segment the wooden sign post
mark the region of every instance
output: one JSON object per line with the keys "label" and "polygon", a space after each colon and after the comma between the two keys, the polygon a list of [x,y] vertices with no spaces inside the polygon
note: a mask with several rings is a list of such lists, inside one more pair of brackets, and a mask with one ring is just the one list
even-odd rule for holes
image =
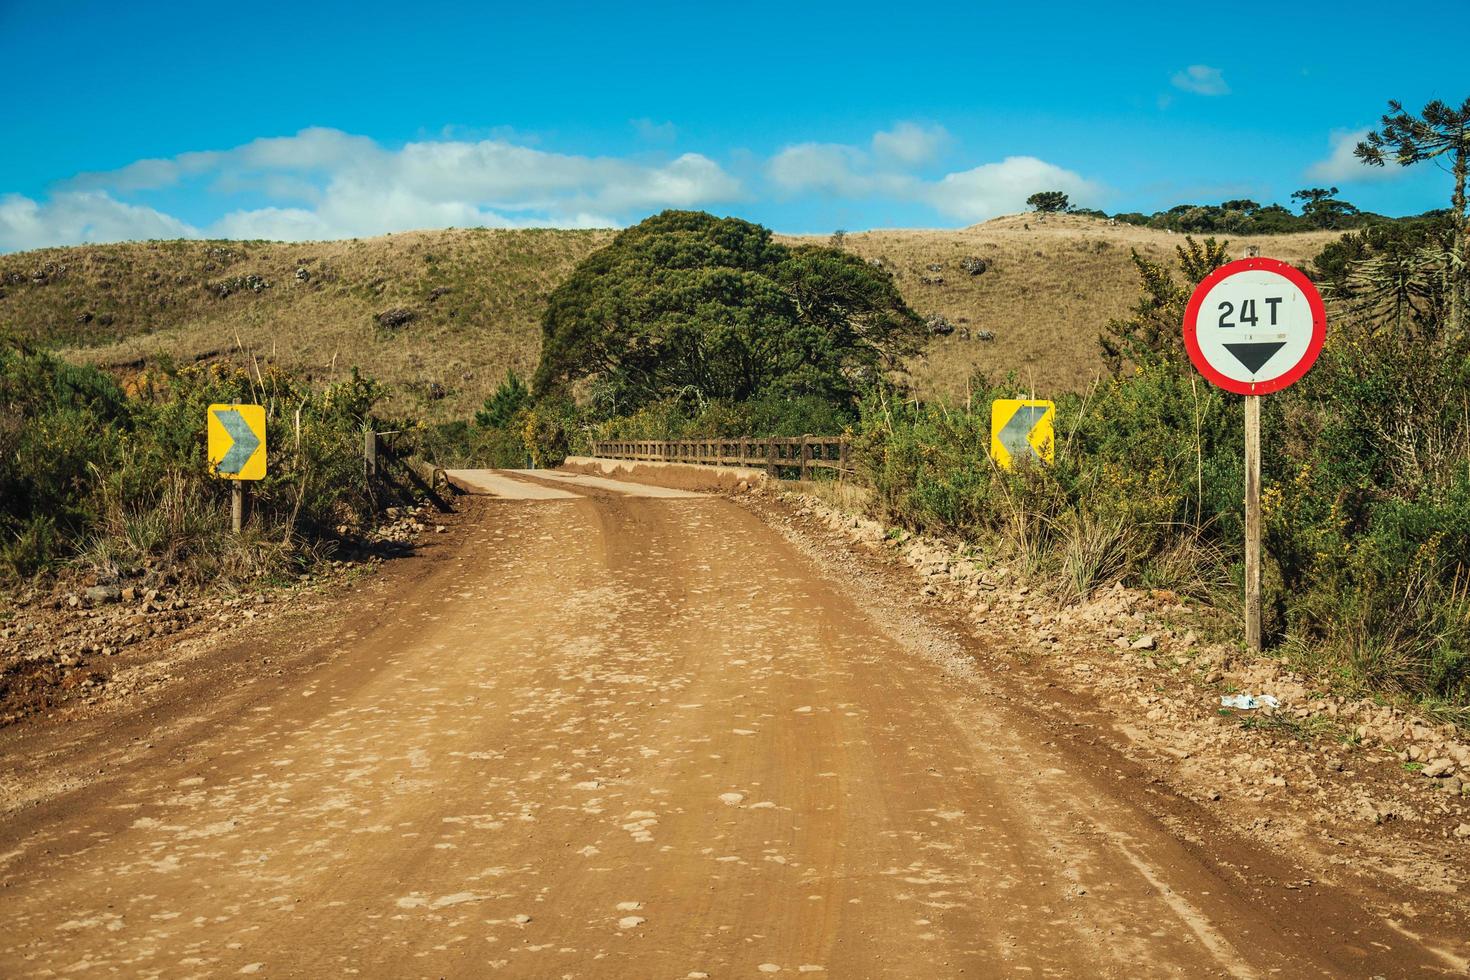
{"label": "wooden sign post", "polygon": [[1190,360],[1205,378],[1222,389],[1245,396],[1244,565],[1245,643],[1254,653],[1262,649],[1261,600],[1262,548],[1261,478],[1261,396],[1281,390],[1303,377],[1317,359],[1325,339],[1326,321],[1325,308],[1317,290],[1302,272],[1280,260],[1252,257],[1225,264],[1202,280],[1187,303],[1182,335]]}
{"label": "wooden sign post", "polygon": [[211,471],[218,477],[231,480],[231,528],[236,535],[242,531],[244,519],[244,481],[265,478],[267,461],[265,411],[263,406],[243,404],[216,404],[208,407],[206,420],[208,461]]}
{"label": "wooden sign post", "polygon": [[1260,395],[1246,395],[1245,400],[1245,547],[1244,555],[1245,593],[1245,638],[1248,648],[1258,653],[1262,647],[1260,586],[1261,576],[1261,517],[1260,494],[1261,472],[1261,444]]}
{"label": "wooden sign post", "polygon": [[231,525],[233,533],[238,534],[242,531],[244,511],[244,481],[236,480],[231,483]]}

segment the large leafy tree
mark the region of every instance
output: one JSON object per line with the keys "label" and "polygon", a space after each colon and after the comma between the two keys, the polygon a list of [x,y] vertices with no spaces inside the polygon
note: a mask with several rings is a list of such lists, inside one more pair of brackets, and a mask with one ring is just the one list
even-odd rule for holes
{"label": "large leafy tree", "polygon": [[1454,243],[1448,261],[1452,279],[1450,320],[1459,333],[1466,327],[1466,295],[1470,282],[1470,272],[1467,268],[1467,239],[1470,235],[1470,219],[1467,215],[1467,179],[1470,175],[1470,98],[1455,107],[1438,100],[1428,103],[1418,116],[1406,111],[1400,102],[1390,100],[1388,113],[1382,116],[1380,129],[1371,132],[1355,149],[1356,156],[1367,164],[1382,167],[1390,157],[1401,166],[1409,166],[1420,162],[1448,160],[1454,183],[1451,204],[1451,218],[1454,224]]}
{"label": "large leafy tree", "polygon": [[888,273],[836,248],[775,243],[768,229],[748,222],[696,212],[666,211],[620,233],[609,246],[589,256],[551,296],[543,320],[543,349],[532,390],[540,397],[588,380],[617,413],[663,398],[691,393],[701,399],[745,400],[766,394],[819,397],[835,401],[852,399],[864,380],[898,367],[903,357],[919,351],[924,335],[922,320],[903,302]]}

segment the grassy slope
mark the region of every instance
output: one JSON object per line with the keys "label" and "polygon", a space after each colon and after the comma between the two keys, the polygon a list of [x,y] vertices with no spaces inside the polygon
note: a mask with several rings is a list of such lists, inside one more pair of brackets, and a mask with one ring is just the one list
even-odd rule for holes
{"label": "grassy slope", "polygon": [[[168,354],[182,361],[243,357],[240,350],[324,377],[341,376],[355,366],[395,386],[397,406],[433,416],[460,414],[482,402],[510,366],[528,376],[539,354],[539,316],[546,297],[583,257],[610,238],[610,232],[451,230],[397,234],[373,239],[295,244],[252,242],[165,242],[76,247],[0,256],[0,327],[17,327],[24,338],[60,348],[70,357],[127,372],[140,359]],[[411,309],[417,317],[406,325],[386,330],[376,322],[377,313],[396,308]],[[221,298],[217,284],[253,275],[271,284],[269,289],[240,288]],[[49,266],[66,268],[38,282],[32,274]],[[297,280],[297,268],[307,269],[307,280]],[[437,385],[442,397],[431,397],[431,385]]]}
{"label": "grassy slope", "polygon": [[[168,354],[183,361],[241,357],[241,350],[325,377],[339,376],[355,365],[397,387],[396,406],[436,418],[467,413],[485,399],[508,366],[529,375],[539,351],[539,315],[545,297],[586,254],[610,240],[611,232],[447,230],[324,243],[168,242],[76,247],[0,256],[0,325],[80,359],[126,372],[143,359]],[[913,373],[922,394],[963,399],[966,379],[976,368],[998,374],[1013,369],[1040,394],[1085,387],[1100,369],[1095,336],[1108,318],[1122,314],[1138,295],[1128,249],[1169,258],[1182,237],[1076,217],[1011,216],[957,231],[883,231],[849,234],[846,247],[863,257],[882,258],[916,311],[942,314],[959,326],[995,332],[994,342],[939,337]],[[1305,262],[1335,235],[1318,233],[1231,240],[1233,255],[1256,243],[1262,254]],[[416,320],[395,330],[379,327],[374,316],[395,306],[415,310]],[[240,288],[221,298],[218,284],[253,275],[272,284],[269,289]],[[991,264],[979,277],[965,274],[958,261],[973,254]],[[924,285],[924,276],[944,278],[943,285]],[[304,283],[295,278],[298,267],[309,271]]]}
{"label": "grassy slope", "polygon": [[[1096,337],[1110,318],[1122,316],[1139,297],[1139,281],[1129,256],[1131,248],[1150,258],[1172,260],[1183,236],[1075,216],[1015,215],[954,231],[880,231],[848,235],[846,248],[867,258],[880,258],[893,271],[908,302],[922,314],[940,313],[958,327],[994,332],[994,341],[962,340],[957,333],[934,341],[925,359],[913,367],[914,380],[923,396],[963,400],[967,378],[978,368],[997,378],[1011,369],[1041,397],[1063,390],[1084,390],[1102,369]],[[1259,246],[1261,254],[1295,263],[1307,262],[1341,233],[1319,233],[1230,238],[1230,255],[1240,258],[1249,244]],[[970,276],[958,264],[966,255],[984,258],[990,267],[982,275]],[[943,277],[943,285],[924,285],[921,277]],[[943,266],[941,272],[929,271],[931,263]]]}

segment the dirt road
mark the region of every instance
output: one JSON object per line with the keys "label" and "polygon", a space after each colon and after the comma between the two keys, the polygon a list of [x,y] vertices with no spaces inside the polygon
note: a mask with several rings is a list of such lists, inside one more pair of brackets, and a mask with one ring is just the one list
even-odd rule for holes
{"label": "dirt road", "polygon": [[963,644],[916,613],[892,623],[749,512],[718,496],[630,496],[615,482],[500,474],[501,491],[520,483],[570,492],[478,501],[394,592],[345,598],[341,616],[273,639],[275,656],[297,666],[254,687],[87,730],[100,746],[121,745],[104,774],[9,815],[0,826],[0,976],[306,976],[732,977],[807,973],[837,977],[1164,976],[1402,976],[1445,969],[1431,953],[1328,888],[1288,906],[1266,904],[1221,868],[1258,861],[1290,874],[1290,856],[1192,846],[1136,801],[1140,788],[1114,759],[1080,751],[989,692],[990,679],[967,675]]}

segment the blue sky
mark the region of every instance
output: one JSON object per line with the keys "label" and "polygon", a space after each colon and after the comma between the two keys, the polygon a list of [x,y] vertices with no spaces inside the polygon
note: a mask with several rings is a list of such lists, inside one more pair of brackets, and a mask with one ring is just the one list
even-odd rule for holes
{"label": "blue sky", "polygon": [[1470,97],[1470,66],[1452,47],[1464,33],[1465,1],[1414,3],[1414,23],[1441,26],[1443,43],[1384,53],[1382,6],[1350,3],[1157,10],[1152,5],[952,3],[537,4],[339,3],[284,4],[0,3],[0,201],[0,251],[84,241],[189,236],[309,239],[441,226],[624,225],[670,205],[737,214],[785,231],[961,226],[1020,209],[1029,192],[1060,187],[1080,205],[1138,211],[1241,196],[1283,202],[1299,187],[1337,184],[1347,200],[1386,214],[1416,213],[1448,201],[1448,177],[1429,166],[1366,172],[1344,152],[1393,97],[1411,105]]}

